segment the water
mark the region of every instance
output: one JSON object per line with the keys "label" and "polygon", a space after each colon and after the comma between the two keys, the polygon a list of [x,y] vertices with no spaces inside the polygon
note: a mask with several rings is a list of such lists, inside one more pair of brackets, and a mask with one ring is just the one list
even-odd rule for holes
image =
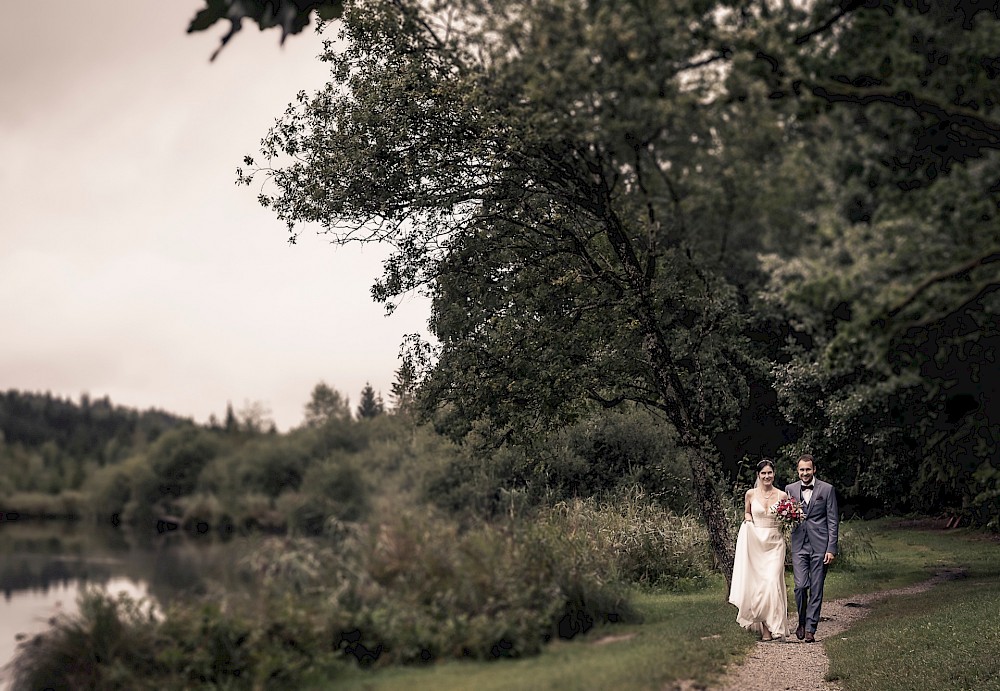
{"label": "water", "polygon": [[72,615],[77,611],[77,597],[83,588],[91,586],[101,587],[112,593],[123,592],[135,598],[145,598],[159,606],[184,595],[204,593],[211,583],[233,583],[238,580],[235,565],[247,546],[240,540],[225,542],[208,539],[192,539],[177,533],[141,536],[121,530],[74,523],[21,521],[0,523],[0,660],[0,688],[8,687],[4,667],[14,658],[19,638],[45,630],[53,617],[61,614]]}

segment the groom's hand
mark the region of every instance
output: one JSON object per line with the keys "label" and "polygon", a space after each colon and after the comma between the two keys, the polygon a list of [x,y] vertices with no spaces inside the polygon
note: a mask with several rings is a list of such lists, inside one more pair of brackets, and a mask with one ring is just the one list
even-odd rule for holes
{"label": "groom's hand", "polygon": [[826,552],[823,561],[824,565],[829,565],[834,561],[835,557],[834,553]]}

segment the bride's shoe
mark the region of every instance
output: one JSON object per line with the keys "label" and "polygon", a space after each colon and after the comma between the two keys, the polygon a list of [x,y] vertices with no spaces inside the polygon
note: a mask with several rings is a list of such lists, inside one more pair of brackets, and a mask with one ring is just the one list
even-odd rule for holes
{"label": "bride's shoe", "polygon": [[773,637],[769,629],[764,625],[761,640],[763,642],[773,641]]}

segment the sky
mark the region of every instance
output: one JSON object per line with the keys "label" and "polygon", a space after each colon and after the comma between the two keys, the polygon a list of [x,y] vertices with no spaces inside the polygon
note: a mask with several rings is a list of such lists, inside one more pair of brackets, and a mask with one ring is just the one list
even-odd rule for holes
{"label": "sky", "polygon": [[204,33],[185,33],[202,0],[60,0],[8,3],[0,29],[0,217],[0,390],[43,392],[77,401],[83,393],[142,411],[153,407],[206,423],[212,414],[221,419],[229,402],[238,411],[254,403],[264,406],[281,431],[299,425],[313,386],[323,380],[357,403],[367,381],[388,400],[404,334],[426,331],[427,301],[411,296],[390,317],[369,295],[388,250],[377,246],[341,248],[308,231],[291,247],[284,224],[256,202],[257,189],[236,186],[234,173],[299,90],[315,91],[325,83],[328,69],[317,59],[322,39],[310,27],[281,44],[279,30],[262,31],[248,22],[213,62],[208,61],[226,27],[219,23]]}

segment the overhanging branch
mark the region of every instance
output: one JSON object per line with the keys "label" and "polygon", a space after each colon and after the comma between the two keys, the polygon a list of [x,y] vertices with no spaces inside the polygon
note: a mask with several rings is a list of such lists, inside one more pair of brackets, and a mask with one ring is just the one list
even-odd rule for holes
{"label": "overhanging branch", "polygon": [[961,265],[932,275],[919,284],[906,299],[888,311],[888,318],[893,318],[906,308],[912,304],[925,292],[934,285],[951,280],[965,278],[976,268],[1000,261],[1000,249],[996,249]]}

